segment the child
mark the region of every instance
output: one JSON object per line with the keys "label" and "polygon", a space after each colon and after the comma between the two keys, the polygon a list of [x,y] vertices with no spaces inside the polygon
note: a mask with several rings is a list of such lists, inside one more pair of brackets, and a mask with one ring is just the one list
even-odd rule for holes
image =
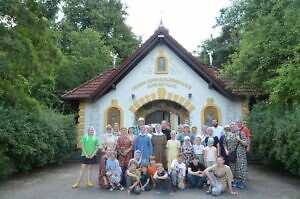
{"label": "child", "polygon": [[184,180],[185,182],[186,170],[186,165],[184,164],[182,154],[178,155],[176,159],[172,161],[170,168],[170,175],[172,180],[172,184],[174,189],[177,189],[177,187],[180,189],[184,189],[185,187]]}
{"label": "child", "polygon": [[82,153],[81,156],[81,169],[78,177],[76,183],[72,185],[72,188],[75,189],[80,187],[80,181],[87,166],[88,172],[88,176],[87,187],[93,187],[93,183],[91,181],[91,176],[92,164],[96,164],[97,162],[96,154],[98,150],[99,144],[98,139],[94,136],[95,132],[94,127],[90,126],[88,130],[88,135],[83,136],[80,142],[81,144]]}
{"label": "child", "polygon": [[150,162],[148,168],[148,173],[150,174],[151,180],[153,187],[155,187],[155,185],[153,177],[156,171],[156,157],[154,156],[150,156]]}
{"label": "child", "polygon": [[110,185],[110,190],[108,191],[112,191],[118,189],[122,191],[124,190],[123,186],[120,184],[122,171],[120,166],[119,163],[119,162],[116,158],[116,152],[114,151],[112,151],[106,163],[106,175]]}
{"label": "child", "polygon": [[[155,184],[156,184],[158,189],[167,190],[172,196],[173,194],[173,192],[171,190],[171,181],[168,175],[167,171],[164,170],[163,164],[159,163],[156,164],[156,169],[157,169],[153,177],[154,181],[155,179]],[[156,193],[160,193],[159,191]]]}
{"label": "child", "polygon": [[148,168],[147,164],[143,164],[141,167],[141,175],[140,182],[141,190],[144,191],[150,191],[152,189],[150,179],[151,179],[149,174],[148,172]]}
{"label": "child", "polygon": [[133,158],[129,163],[128,170],[126,172],[127,176],[126,181],[127,182],[128,194],[130,194],[132,192],[136,194],[140,194],[141,191],[140,184],[141,173],[140,172],[137,168],[137,163]]}
{"label": "child", "polygon": [[210,137],[208,140],[207,145],[209,146],[205,147],[204,152],[204,162],[206,167],[209,167],[214,165],[215,163],[216,165],[217,155],[217,149],[214,145],[213,147],[214,141],[214,139]]}
{"label": "child", "polygon": [[100,188],[105,189],[109,189],[110,187],[106,174],[106,163],[112,151],[110,148],[107,148],[104,155],[102,157],[100,161],[99,168],[99,179],[98,183]]}
{"label": "child", "polygon": [[204,164],[204,160],[203,153],[205,147],[203,147],[205,146],[201,144],[201,138],[200,136],[196,136],[195,139],[195,143],[193,147],[194,147],[194,154],[197,160],[202,164]]}

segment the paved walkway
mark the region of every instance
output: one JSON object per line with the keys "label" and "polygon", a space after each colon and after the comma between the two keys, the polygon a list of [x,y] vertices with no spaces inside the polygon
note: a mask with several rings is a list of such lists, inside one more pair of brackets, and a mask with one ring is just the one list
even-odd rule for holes
{"label": "paved walkway", "polygon": [[[182,199],[195,198],[200,198],[207,199],[216,197],[206,195],[204,190],[192,190],[188,189],[183,191],[176,192],[175,195],[170,195],[166,193],[158,194],[154,191],[143,193],[140,195],[127,195],[127,192],[122,192],[118,191],[111,193],[104,190],[100,190],[96,187],[92,188],[85,187],[85,177],[83,180],[81,189],[73,190],[70,188],[78,173],[79,164],[70,163],[68,164],[42,169],[26,175],[18,175],[6,181],[0,182],[0,199],[81,199],[116,199],[137,198],[135,199],[161,198],[165,197],[170,198],[178,198]],[[249,166],[250,178],[247,189],[243,190],[237,190],[240,192],[239,196],[232,196],[227,193],[218,198],[242,198],[257,199],[261,198],[268,199],[300,199],[300,179],[296,178],[283,176],[276,173],[264,171],[262,166]],[[94,183],[97,184],[98,166],[94,166]]]}

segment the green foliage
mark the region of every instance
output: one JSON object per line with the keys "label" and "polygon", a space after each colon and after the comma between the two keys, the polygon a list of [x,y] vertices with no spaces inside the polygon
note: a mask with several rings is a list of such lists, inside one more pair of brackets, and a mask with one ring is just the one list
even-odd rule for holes
{"label": "green foliage", "polygon": [[269,105],[263,104],[258,104],[252,111],[249,118],[249,126],[252,133],[252,137],[251,141],[254,154],[256,155],[267,165],[274,168],[279,168],[287,170],[292,174],[300,176],[300,107],[298,106],[291,111],[286,111],[288,107],[274,107]]}
{"label": "green foliage", "polygon": [[8,108],[0,108],[0,164],[1,168],[0,173],[0,177],[5,177],[10,175],[14,172],[20,172],[29,171],[34,168],[41,167],[51,163],[59,162],[68,156],[68,155],[76,146],[75,140],[76,134],[75,135],[74,119],[73,115],[64,116],[53,111],[48,110],[44,110],[40,113],[24,110],[19,110]]}
{"label": "green foliage", "polygon": [[54,30],[51,29],[51,23],[47,19],[47,12],[44,5],[36,1],[9,1],[5,0],[0,2],[0,34],[0,77],[1,81],[0,86],[0,98],[2,105],[13,106],[17,108],[38,108],[38,100],[47,105],[52,101],[58,98],[53,96],[55,81],[54,67],[61,62],[61,54],[56,44],[56,36]]}
{"label": "green foliage", "polygon": [[[235,82],[248,83],[255,86],[259,89],[262,89],[274,96],[273,102],[285,103],[289,100],[292,100],[299,104],[299,98],[291,99],[292,96],[288,96],[282,91],[282,88],[270,86],[269,82],[273,82],[271,85],[274,85],[274,80],[277,84],[286,86],[294,84],[294,79],[285,79],[286,71],[287,66],[292,65],[295,67],[299,68],[299,63],[297,49],[300,42],[300,25],[299,21],[300,15],[300,6],[299,1],[291,0],[277,1],[279,0],[261,1],[248,0],[243,2],[249,5],[245,8],[250,8],[255,10],[255,13],[245,11],[245,13],[251,13],[252,18],[246,17],[240,19],[246,23],[241,31],[241,39],[238,52],[234,53],[231,57],[230,63],[225,67],[225,71]],[[280,82],[280,80],[289,80],[293,82]],[[283,90],[294,90],[286,87],[285,87]]]}
{"label": "green foliage", "polygon": [[74,31],[84,30],[90,28],[101,33],[106,45],[112,47],[112,52],[118,55],[119,60],[124,60],[137,48],[140,41],[132,32],[130,27],[125,23],[126,10],[126,6],[122,2],[118,0],[109,0],[111,1],[103,0],[66,0],[64,8],[65,18],[66,23],[70,24]]}
{"label": "green foliage", "polygon": [[67,91],[74,88],[88,80],[107,69],[112,65],[112,59],[110,56],[110,49],[105,45],[100,33],[89,28],[82,31],[71,31],[66,38],[69,40],[64,42],[64,52],[65,58],[63,64],[57,68],[56,85],[57,94],[61,95]]}

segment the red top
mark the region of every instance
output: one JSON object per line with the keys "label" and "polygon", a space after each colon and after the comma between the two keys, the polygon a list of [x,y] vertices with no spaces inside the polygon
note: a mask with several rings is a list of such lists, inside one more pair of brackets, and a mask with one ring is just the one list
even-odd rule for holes
{"label": "red top", "polygon": [[251,137],[251,133],[249,129],[246,127],[242,127],[241,131],[244,133],[247,138]]}

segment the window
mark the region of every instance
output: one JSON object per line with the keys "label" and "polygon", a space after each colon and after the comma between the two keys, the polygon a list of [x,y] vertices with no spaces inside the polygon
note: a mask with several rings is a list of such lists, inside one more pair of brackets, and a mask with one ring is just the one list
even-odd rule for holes
{"label": "window", "polygon": [[213,106],[209,106],[205,109],[204,114],[204,125],[211,126],[212,126],[212,120],[215,119],[219,120],[221,118],[218,118],[218,114],[217,109]]}
{"label": "window", "polygon": [[167,61],[165,57],[159,57],[157,58],[156,69],[156,73],[165,73],[169,72],[167,70]]}
{"label": "window", "polygon": [[120,116],[121,114],[119,109],[115,107],[113,107],[109,109],[107,115],[108,113],[107,118],[107,124],[109,124],[114,125],[112,124],[116,123],[120,124],[121,120]]}

